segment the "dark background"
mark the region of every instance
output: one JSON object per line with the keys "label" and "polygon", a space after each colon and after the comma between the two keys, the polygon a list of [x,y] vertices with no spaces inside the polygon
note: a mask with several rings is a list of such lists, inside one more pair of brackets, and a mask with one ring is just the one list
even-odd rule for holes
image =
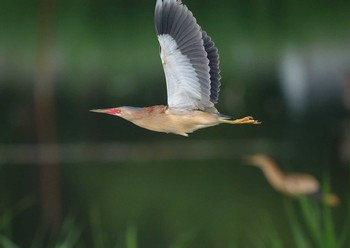
{"label": "dark background", "polygon": [[338,194],[343,203],[334,212],[336,227],[347,214],[350,152],[350,1],[318,1],[314,3],[295,1],[222,1],[192,0],[183,1],[194,14],[202,28],[207,31],[219,48],[222,83],[218,108],[221,112],[238,118],[250,115],[263,122],[260,126],[235,126],[223,125],[195,132],[187,138],[144,130],[116,117],[93,114],[88,109],[121,106],[148,106],[166,103],[166,89],[153,22],[154,1],[84,0],[64,1],[44,0],[40,1],[0,0],[0,189],[1,233],[19,246],[27,247],[48,232],[49,242],[53,233],[60,233],[68,219],[81,229],[87,244],[92,243],[88,233],[96,233],[95,227],[102,229],[106,247],[113,247],[107,242],[121,244],[128,230],[137,229],[137,239],[140,247],[166,247],[188,239],[193,247],[255,247],[267,226],[271,224],[288,240],[289,227],[286,223],[283,207],[284,197],[272,189],[258,169],[246,165],[242,159],[248,154],[265,153],[275,158],[285,171],[297,171],[312,174],[322,182],[330,182],[332,190]]}

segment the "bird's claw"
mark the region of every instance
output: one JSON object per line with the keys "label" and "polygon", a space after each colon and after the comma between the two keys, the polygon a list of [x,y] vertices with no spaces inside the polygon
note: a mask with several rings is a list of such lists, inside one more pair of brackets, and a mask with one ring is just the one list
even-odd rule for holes
{"label": "bird's claw", "polygon": [[254,120],[252,116],[248,116],[240,119],[230,120],[230,123],[235,124],[261,124],[261,122],[256,120]]}

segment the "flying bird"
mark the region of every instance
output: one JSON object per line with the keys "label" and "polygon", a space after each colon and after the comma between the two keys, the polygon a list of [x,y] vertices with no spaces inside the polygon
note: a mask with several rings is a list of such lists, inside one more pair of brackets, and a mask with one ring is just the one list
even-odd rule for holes
{"label": "flying bird", "polygon": [[274,189],[289,196],[296,197],[303,195],[311,196],[311,197],[326,203],[331,206],[335,206],[339,205],[339,199],[335,194],[327,193],[322,192],[320,185],[317,179],[311,175],[307,174],[299,173],[286,173],[281,170],[275,161],[268,156],[261,154],[257,154],[248,157],[247,162],[254,166],[260,168],[263,172],[267,180],[271,185]]}
{"label": "flying bird", "polygon": [[218,102],[221,76],[220,74],[218,50],[210,37],[201,29],[191,11],[179,0],[157,0],[155,8],[155,26],[158,39],[160,46],[160,55],[165,75],[167,91],[167,105],[159,105],[147,107],[130,107],[126,106],[104,109],[95,109],[90,111],[100,113],[104,113],[121,117],[143,128],[159,132],[171,133],[179,135],[185,136],[199,129],[214,126],[222,123],[233,124],[260,124],[250,116],[239,119],[234,119],[229,116],[225,115],[219,113],[215,106]]}

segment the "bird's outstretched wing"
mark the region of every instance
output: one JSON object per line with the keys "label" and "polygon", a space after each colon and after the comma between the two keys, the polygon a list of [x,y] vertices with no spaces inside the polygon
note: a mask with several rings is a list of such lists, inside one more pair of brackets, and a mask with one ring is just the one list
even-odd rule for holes
{"label": "bird's outstretched wing", "polygon": [[219,97],[220,85],[221,85],[220,80],[221,78],[219,66],[219,57],[218,50],[215,46],[215,44],[207,34],[204,30],[202,33],[203,44],[207,53],[207,58],[209,59],[209,63],[210,71],[209,70],[211,83],[210,86],[210,101],[214,103],[215,105],[218,101]]}
{"label": "bird's outstretched wing", "polygon": [[214,105],[217,102],[220,83],[220,72],[218,66],[219,62],[216,48],[208,35],[202,31],[196,20],[186,6],[182,4],[180,0],[157,0],[155,11],[155,24],[160,46],[160,53],[167,84],[168,107],[181,110],[192,110],[197,109],[216,112]]}

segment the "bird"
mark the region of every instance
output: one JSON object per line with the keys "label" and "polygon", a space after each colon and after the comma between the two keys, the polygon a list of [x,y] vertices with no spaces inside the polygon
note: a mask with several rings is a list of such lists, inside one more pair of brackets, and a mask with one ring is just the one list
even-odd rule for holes
{"label": "bird", "polygon": [[160,56],[165,75],[167,94],[167,105],[158,105],[147,107],[132,107],[126,106],[104,109],[94,109],[89,111],[117,116],[125,119],[143,128],[158,132],[170,133],[185,136],[199,129],[210,127],[223,123],[232,124],[261,124],[250,116],[238,119],[234,119],[228,115],[220,114],[214,105],[218,103],[221,77],[219,66],[219,59],[218,50],[211,38],[206,32],[201,29],[191,11],[179,0],[156,0],[154,20],[156,32],[160,47]]}
{"label": "bird", "polygon": [[311,175],[302,173],[286,173],[282,171],[274,160],[270,157],[266,155],[262,154],[257,154],[246,157],[246,161],[250,164],[259,168],[262,170],[267,180],[271,185],[274,189],[286,195],[293,197],[298,197],[304,195],[309,196],[317,200],[319,200],[333,207],[339,206],[339,199],[336,194],[330,193],[325,193],[321,191],[320,185],[317,179]]}

